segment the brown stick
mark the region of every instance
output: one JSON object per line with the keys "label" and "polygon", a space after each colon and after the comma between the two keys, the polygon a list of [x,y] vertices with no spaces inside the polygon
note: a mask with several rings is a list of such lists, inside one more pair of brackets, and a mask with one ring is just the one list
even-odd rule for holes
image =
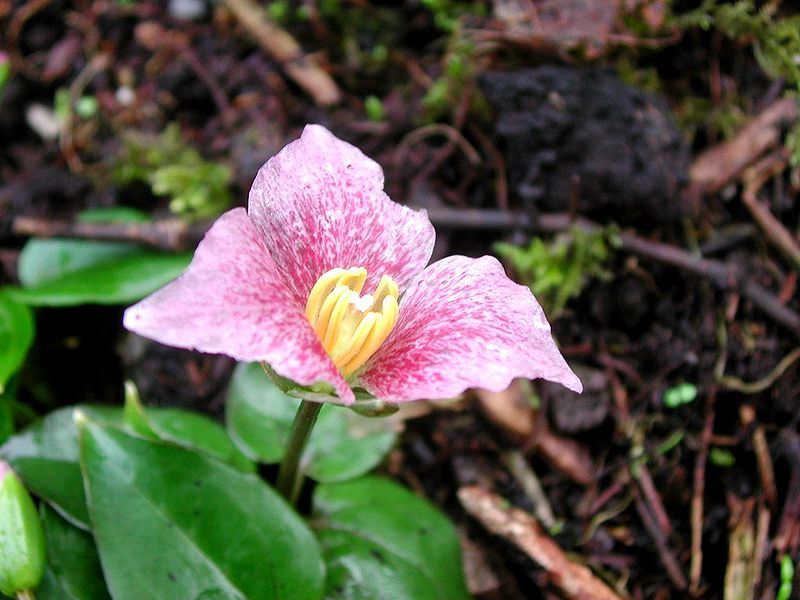
{"label": "brown stick", "polygon": [[796,270],[800,270],[800,244],[784,225],[773,215],[768,206],[758,198],[758,192],[768,179],[783,171],[788,161],[788,156],[784,150],[767,156],[746,171],[743,177],[745,184],[741,196],[744,203],[770,243],[785,256]]}
{"label": "brown stick", "polygon": [[756,423],[756,412],[752,405],[743,403],[740,407],[740,418],[745,427],[750,427],[754,425],[752,436],[752,441],[763,489],[765,500],[769,507],[774,511],[777,507],[777,490],[773,464],[763,426],[760,424]]}
{"label": "brown stick", "polygon": [[263,50],[282,66],[287,75],[307,93],[311,96],[315,103],[321,106],[337,104],[341,99],[342,95],[337,85],[328,73],[321,68],[311,56],[304,55],[301,47],[294,37],[271,21],[262,7],[249,0],[223,0],[224,3],[256,40]]}
{"label": "brown stick", "polygon": [[[761,311],[778,323],[800,336],[800,315],[780,302],[777,297],[752,279],[737,265],[709,259],[699,258],[680,248],[624,233],[619,236],[622,249],[687,271],[710,280],[721,289],[737,289]],[[13,220],[12,233],[25,236],[52,237],[56,236],[137,242],[168,250],[190,249],[200,240],[208,227],[208,223],[189,226],[173,220],[130,226],[70,223],[21,216]],[[600,226],[585,219],[572,219],[566,214],[541,214],[534,225],[527,215],[499,211],[461,210],[434,208],[428,211],[432,222],[438,227],[458,229],[466,228],[497,229],[501,230],[513,228],[534,229],[544,232],[557,232],[576,226],[587,231],[596,231]]]}
{"label": "brown stick", "polygon": [[691,596],[699,596],[703,557],[702,548],[704,510],[705,472],[715,415],[714,408],[714,395],[709,394],[707,401],[705,420],[700,440],[701,445],[696,458],[693,476],[694,488],[690,508],[691,539],[690,584],[689,588]]}
{"label": "brown stick", "polygon": [[184,251],[196,245],[211,225],[207,222],[198,222],[191,225],[179,219],[167,219],[148,223],[128,224],[106,223],[87,223],[42,219],[31,217],[20,216],[13,219],[12,232],[17,235],[44,238],[59,237],[111,241],[122,241],[142,244],[168,251]]}
{"label": "brown stick", "polygon": [[514,544],[547,572],[550,579],[568,598],[603,600],[621,600],[620,596],[613,591],[601,580],[592,574],[588,568],[569,559],[563,550],[548,536],[544,533],[536,520],[524,511],[514,508],[506,508],[507,502],[502,498],[478,486],[468,486],[460,488],[457,495],[464,509],[493,533],[501,536]]}
{"label": "brown stick", "polygon": [[668,545],[667,542],[654,518],[643,501],[640,494],[636,488],[633,488],[635,504],[643,524],[653,540],[662,563],[670,579],[675,587],[680,590],[685,590],[687,586],[687,582],[676,557]]}
{"label": "brown stick", "polygon": [[700,154],[690,168],[690,179],[693,190],[702,194],[714,193],[735,180],[743,170],[768,149],[776,145],[780,139],[780,131],[782,126],[798,118],[798,107],[796,101],[790,98],[782,98],[763,111],[740,130],[733,139],[713,147]]}

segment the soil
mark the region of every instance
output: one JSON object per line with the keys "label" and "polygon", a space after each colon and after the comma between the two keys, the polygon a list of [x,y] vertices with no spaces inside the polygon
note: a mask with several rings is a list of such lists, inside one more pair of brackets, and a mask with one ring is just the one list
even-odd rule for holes
{"label": "soil", "polygon": [[[14,228],[19,215],[54,221],[71,219],[84,208],[125,204],[143,208],[159,219],[169,217],[168,201],[142,184],[113,184],[110,172],[127,133],[157,133],[176,121],[185,140],[208,160],[226,163],[232,170],[231,190],[242,206],[258,166],[309,122],[319,122],[366,151],[386,168],[386,189],[395,200],[429,208],[438,228],[436,253],[490,254],[498,240],[525,242],[532,236],[556,233],[542,216],[557,212],[619,226],[651,249],[662,243],[690,257],[678,263],[622,246],[607,263],[608,280],[592,279],[553,324],[554,336],[587,387],[582,397],[537,381],[535,408],[525,401],[522,431],[503,420],[512,391],[496,410],[478,393],[406,421],[401,443],[382,469],[440,506],[453,519],[470,548],[467,568],[476,598],[556,598],[554,576],[505,537],[491,534],[458,502],[458,488],[475,483],[502,496],[512,505],[534,513],[537,502],[508,464],[508,452],[518,452],[539,480],[559,526],[550,529],[556,544],[622,595],[633,598],[722,598],[735,526],[756,527],[756,517],[734,509],[745,501],[771,516],[759,557],[750,557],[762,570],[755,597],[772,598],[778,585],[780,556],[798,557],[800,522],[800,380],[797,360],[773,372],[797,345],[797,333],[747,294],[753,283],[797,318],[797,270],[774,245],[774,231],[762,230],[742,201],[741,174],[713,193],[690,187],[691,164],[725,137],[709,120],[679,129],[689,99],[701,99],[709,112],[734,98],[737,130],[780,97],[785,86],[760,70],[748,40],[728,41],[717,32],[663,31],[658,26],[639,37],[624,27],[629,19],[601,1],[603,22],[573,3],[561,22],[551,2],[540,35],[523,39],[503,33],[503,16],[462,15],[459,32],[472,42],[466,51],[422,3],[351,0],[332,13],[319,2],[289,2],[291,15],[301,3],[309,16],[282,21],[320,72],[332,76],[342,100],[325,106],[256,41],[225,3],[187,2],[202,9],[191,19],[176,18],[174,2],[0,0],[0,45],[8,54],[14,75],[0,93],[0,284],[17,284],[15,262],[28,236]],[[129,338],[121,328],[121,307],[37,309],[37,339],[20,381],[20,399],[37,414],[74,402],[119,402],[124,378],[133,378],[148,404],[191,407],[219,417],[233,362]],[[797,242],[799,178],[785,158],[759,191],[761,201]],[[32,126],[31,107],[51,108],[58,89],[96,97],[100,112],[88,118],[74,118],[49,140]],[[659,93],[624,83],[614,67],[631,58],[658,76]],[[720,285],[699,261],[700,253],[747,278],[741,285]],[[664,406],[664,393],[684,382],[696,386],[697,396],[676,409]],[[367,96],[379,97],[382,118],[370,120],[364,107]],[[469,226],[447,216],[467,209],[480,211]],[[765,154],[780,159],[783,122]],[[486,14],[518,3],[478,3]],[[764,467],[772,464],[776,483],[771,491]],[[703,552],[699,578],[690,568]]]}

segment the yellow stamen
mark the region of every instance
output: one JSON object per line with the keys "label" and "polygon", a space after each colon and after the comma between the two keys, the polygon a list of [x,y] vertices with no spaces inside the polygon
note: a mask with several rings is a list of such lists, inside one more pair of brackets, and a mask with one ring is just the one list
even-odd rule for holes
{"label": "yellow stamen", "polygon": [[366,270],[358,267],[347,269],[332,269],[321,276],[311,290],[306,305],[306,315],[327,352],[339,370],[347,377],[359,369],[378,349],[388,336],[397,321],[399,292],[397,284],[387,275],[383,276],[372,295],[360,296],[367,276]]}

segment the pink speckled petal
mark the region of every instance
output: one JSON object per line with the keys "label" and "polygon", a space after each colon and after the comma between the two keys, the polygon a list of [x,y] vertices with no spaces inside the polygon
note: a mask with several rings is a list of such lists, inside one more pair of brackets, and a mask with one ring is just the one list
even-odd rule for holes
{"label": "pink speckled petal", "polygon": [[226,354],[240,361],[265,361],[278,373],[302,385],[323,381],[331,383],[344,403],[351,403],[354,399],[353,393],[325,352],[305,316],[301,305],[292,297],[269,254],[263,240],[242,207],[226,212],[217,220],[200,244],[189,267],[179,278],[125,311],[124,324],[127,329],[164,344],[206,352]]}
{"label": "pink speckled petal", "polygon": [[352,145],[338,139],[321,125],[307,125],[300,139],[289,144],[260,169],[249,194],[249,216],[266,238],[266,245],[298,301],[304,303],[310,290],[320,275],[333,268],[365,267],[369,273],[364,292],[370,293],[383,274],[391,275],[402,290],[423,270],[431,255],[436,235],[425,211],[415,211],[391,201],[383,191],[383,173],[381,167]]}
{"label": "pink speckled petal", "polygon": [[515,377],[541,378],[560,383],[575,391],[582,391],[581,383],[562,357],[551,336],[550,328],[543,311],[527,287],[520,286],[509,279],[498,261],[492,257],[473,259],[461,256],[452,256],[430,265],[410,287],[401,301],[398,321],[393,331],[360,376],[360,383],[375,396],[393,402],[453,397],[473,386],[499,392],[505,389]]}

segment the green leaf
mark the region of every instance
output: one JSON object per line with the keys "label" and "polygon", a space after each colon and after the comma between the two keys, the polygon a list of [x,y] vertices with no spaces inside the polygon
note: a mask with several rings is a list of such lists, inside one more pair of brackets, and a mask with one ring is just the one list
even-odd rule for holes
{"label": "green leaf", "polygon": [[31,309],[13,299],[6,289],[0,289],[0,393],[1,395],[7,382],[23,363],[34,337],[34,322]]}
{"label": "green leaf", "polygon": [[[93,420],[119,426],[125,424],[121,407],[105,407],[80,405],[54,411],[10,439],[0,449],[0,457],[9,462],[32,491],[46,501],[71,523],[83,529],[89,529],[89,519],[80,471],[77,432],[73,416],[77,408]],[[254,465],[239,452],[220,425],[205,417],[184,410],[152,408],[147,411],[148,422],[161,439],[204,452],[243,471],[254,471]]]}
{"label": "green leaf", "polygon": [[87,488],[92,523],[103,568],[114,600],[138,600],[142,598],[267,599],[275,598],[312,600],[321,596],[324,568],[317,543],[310,531],[293,509],[254,474],[245,474],[207,456],[175,446],[134,437],[116,429],[83,420],[81,427],[81,464]]}
{"label": "green leaf", "polygon": [[[389,421],[363,417],[341,406],[326,404],[322,409],[303,456],[302,463],[304,472],[317,481],[326,482],[341,481],[359,476],[369,471],[379,463],[394,444],[396,437]],[[248,458],[267,463],[278,463],[282,457],[293,419],[300,401],[284,394],[270,381],[258,363],[240,363],[233,374],[226,405],[226,424],[231,437]]]}
{"label": "green leaf", "polygon": [[201,451],[242,471],[249,472],[255,471],[255,466],[236,446],[221,425],[207,417],[199,414],[179,409],[165,408],[156,409],[150,408],[145,413],[151,426],[161,440],[168,441],[187,448]]}
{"label": "green leaf", "polygon": [[[0,457],[9,462],[31,491],[47,502],[69,521],[77,526],[88,529],[88,516],[80,471],[76,429],[73,420],[74,407],[67,407],[53,412],[7,441],[0,449]],[[115,418],[114,409],[81,407],[96,418]]]}
{"label": "green leaf", "polygon": [[136,301],[164,286],[182,273],[191,260],[191,253],[168,254],[147,250],[139,250],[133,253],[71,271],[65,271],[61,276],[24,288],[8,288],[17,301],[34,306],[70,306],[82,304],[124,304]]}
{"label": "green leaf", "polygon": [[340,483],[318,485],[314,498],[317,532],[327,565],[326,598],[332,600],[390,598],[394,600],[447,600],[466,599],[470,597],[464,582],[459,541],[453,526],[436,508],[404,488],[390,481],[375,477],[365,477],[361,479]]}
{"label": "green leaf", "polygon": [[37,589],[36,596],[38,600],[103,600],[111,597],[108,593],[95,546],[94,540],[90,534],[74,527],[46,505],[42,503],[40,513],[44,528],[47,553],[47,571],[41,586]]}

